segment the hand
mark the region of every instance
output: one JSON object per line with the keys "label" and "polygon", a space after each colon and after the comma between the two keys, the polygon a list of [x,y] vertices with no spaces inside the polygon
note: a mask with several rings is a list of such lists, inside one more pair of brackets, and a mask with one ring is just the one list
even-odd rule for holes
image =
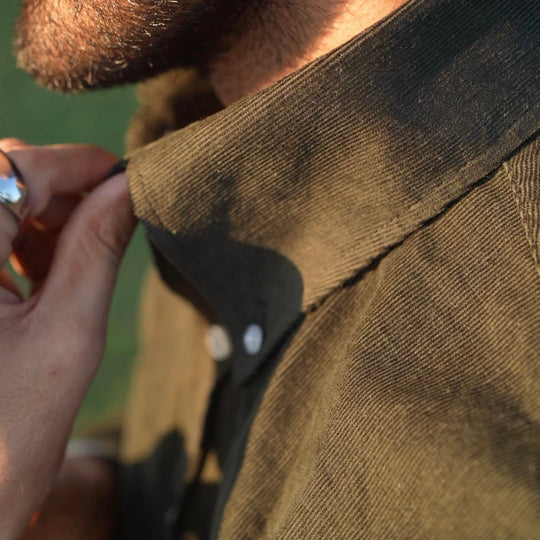
{"label": "hand", "polygon": [[[135,224],[130,206],[125,175],[121,174],[98,186],[117,158],[95,147],[71,145],[48,147],[29,147],[17,140],[2,140],[0,144],[20,170],[28,186],[31,205],[31,218],[17,236],[18,226],[9,212],[0,206],[0,539],[16,539],[50,489],[58,472],[75,415],[103,356],[108,312],[118,266]],[[32,280],[32,296],[25,301],[3,267],[11,253],[13,241],[16,245],[17,266]],[[82,194],[89,191],[89,195],[83,199]]]}

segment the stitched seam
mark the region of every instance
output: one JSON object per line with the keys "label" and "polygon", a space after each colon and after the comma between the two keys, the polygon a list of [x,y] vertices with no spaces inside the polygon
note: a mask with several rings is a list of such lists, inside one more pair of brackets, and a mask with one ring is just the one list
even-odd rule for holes
{"label": "stitched seam", "polygon": [[506,161],[503,165],[504,170],[510,180],[512,191],[522,225],[525,231],[526,237],[530,247],[532,257],[539,273],[540,269],[536,244],[531,226],[532,217],[530,213],[526,212],[523,204],[521,204],[521,192],[518,179],[514,171]]}
{"label": "stitched seam", "polygon": [[[502,164],[498,164],[491,172],[463,187],[467,189],[454,198],[450,198],[447,202],[443,204],[439,211],[433,213],[425,218],[421,219],[421,222],[401,238],[395,241],[371,260],[352,272],[349,276],[341,280],[333,287],[325,293],[314,299],[310,304],[305,307],[305,313],[309,313],[315,310],[327,300],[330,296],[344,288],[350,283],[354,283],[365,271],[371,268],[386,256],[396,247],[421,228],[423,224],[430,220],[439,219],[449,206],[463,199],[474,187],[500,168]],[[375,237],[382,231],[388,230],[393,224],[424,203],[431,197],[441,191],[447,185],[442,183],[425,197],[408,208],[403,212],[391,219],[379,228],[371,235],[364,239],[367,243]],[[456,176],[462,175],[465,170],[470,166],[480,160],[484,156],[480,155],[474,161],[467,164],[460,168],[456,174]],[[532,246],[530,238],[530,232],[526,229],[528,241]],[[537,269],[540,275],[540,266],[536,264]],[[512,153],[524,143],[520,143]],[[518,123],[517,121],[509,131]],[[507,165],[505,160],[502,165]],[[457,186],[457,182],[452,185]],[[533,259],[535,259],[534,254],[533,250]]]}
{"label": "stitched seam", "polygon": [[[464,165],[453,175],[455,179],[450,185],[451,189],[455,191],[461,187],[463,191],[447,197],[446,201],[442,202],[439,209],[424,217],[419,217],[419,222],[408,232],[398,239],[392,240],[384,251],[366,262],[338,281],[334,287],[313,299],[301,312],[308,313],[319,305],[329,296],[343,287],[347,282],[355,280],[358,275],[373,262],[388,254],[393,248],[415,232],[426,222],[441,215],[449,205],[460,200],[481,180],[488,177],[490,173],[500,168],[506,162],[498,163],[491,171],[467,184],[465,180],[467,169],[474,168],[485,156],[487,152],[483,152]],[[443,190],[448,190],[449,184],[443,179],[430,193],[384,223],[371,234],[360,241],[369,243],[381,234],[389,231],[410,213],[423,206],[431,199],[436,198]],[[143,181],[141,181],[143,194],[158,222],[172,237],[173,243],[181,248],[180,240],[168,231],[153,206]],[[514,130],[516,126],[523,122],[524,117],[520,117],[499,139],[499,141]],[[521,141],[510,154],[516,151],[523,143],[524,136]],[[497,147],[497,142],[490,147],[490,151]],[[220,279],[220,281],[223,291],[227,291]],[[200,267],[200,262],[197,257],[196,263]],[[528,231],[528,240],[530,244],[530,235]],[[216,281],[218,276],[213,276]],[[192,251],[191,256],[195,258]]]}

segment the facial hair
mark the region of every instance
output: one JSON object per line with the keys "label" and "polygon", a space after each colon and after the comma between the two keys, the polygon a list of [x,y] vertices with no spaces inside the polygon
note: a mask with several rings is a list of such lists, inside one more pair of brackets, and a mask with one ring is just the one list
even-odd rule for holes
{"label": "facial hair", "polygon": [[220,49],[220,42],[248,4],[248,0],[23,0],[21,14],[16,25],[15,49],[18,65],[28,72],[43,86],[66,92],[75,92],[89,88],[100,88],[123,83],[136,82],[173,67],[203,63]]}

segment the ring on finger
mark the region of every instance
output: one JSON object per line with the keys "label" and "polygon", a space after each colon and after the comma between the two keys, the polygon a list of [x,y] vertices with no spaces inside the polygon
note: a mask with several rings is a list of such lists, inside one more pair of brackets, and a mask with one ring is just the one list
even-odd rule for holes
{"label": "ring on finger", "polygon": [[20,224],[27,216],[29,212],[29,205],[28,190],[21,174],[16,166],[6,153],[0,150],[0,205],[7,209]]}

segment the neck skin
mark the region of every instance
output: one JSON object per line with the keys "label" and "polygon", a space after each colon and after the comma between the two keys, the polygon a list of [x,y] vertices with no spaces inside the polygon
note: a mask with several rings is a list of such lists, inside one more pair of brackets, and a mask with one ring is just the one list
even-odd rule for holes
{"label": "neck skin", "polygon": [[276,0],[259,2],[259,6],[249,9],[243,18],[239,20],[237,26],[224,50],[207,68],[209,79],[217,96],[224,105],[229,105],[243,97],[259,91],[321,56],[342,45],[403,5],[407,0]]}

